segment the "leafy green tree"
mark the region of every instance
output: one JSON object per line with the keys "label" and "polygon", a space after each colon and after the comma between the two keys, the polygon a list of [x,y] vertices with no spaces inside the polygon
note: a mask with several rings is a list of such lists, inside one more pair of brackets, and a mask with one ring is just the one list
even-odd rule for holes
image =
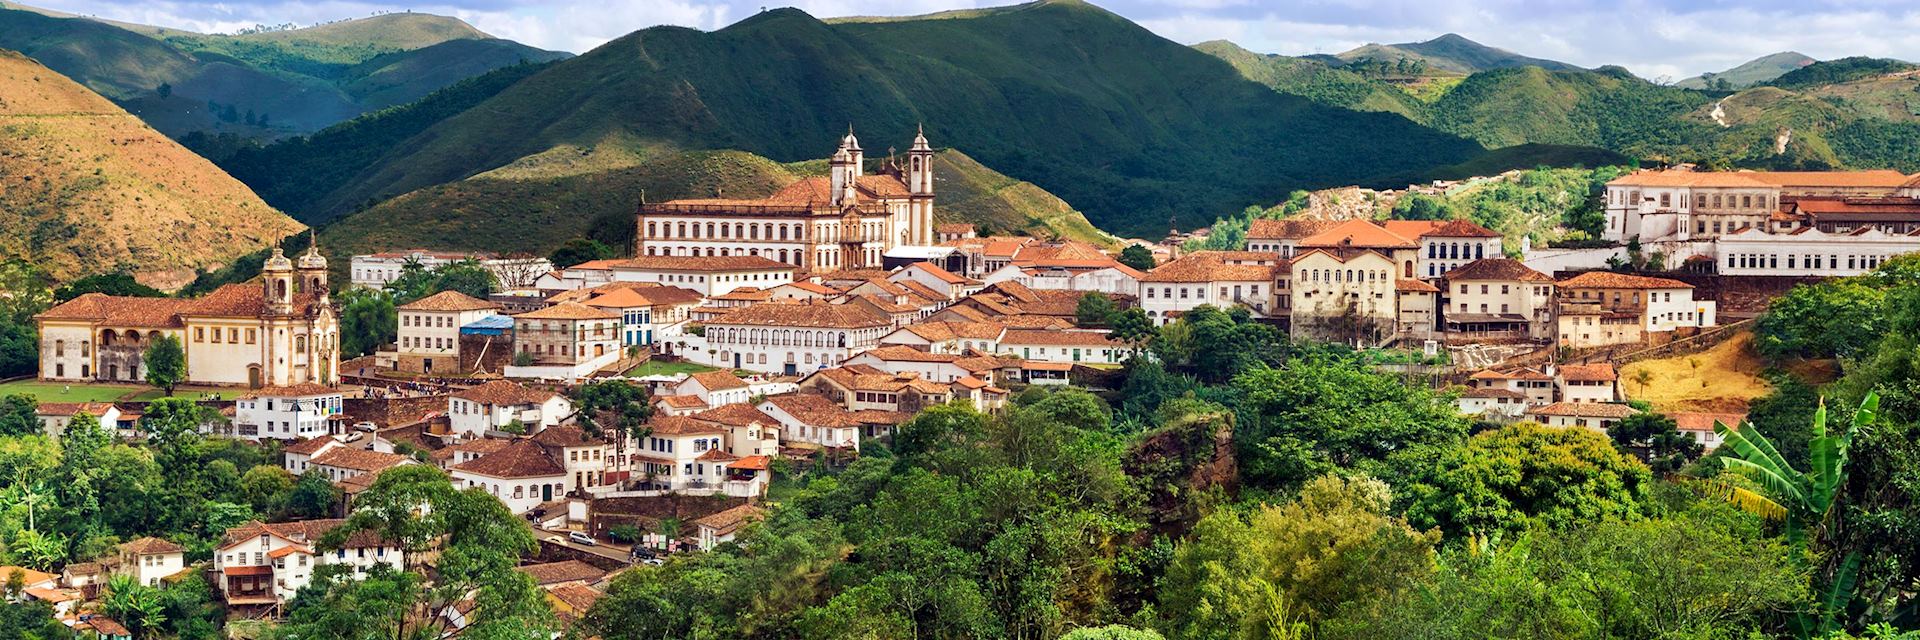
{"label": "leafy green tree", "polygon": [[39,349],[37,331],[33,316],[51,307],[53,303],[50,278],[34,264],[18,259],[10,259],[0,262],[0,378],[34,373],[39,365]]}
{"label": "leafy green tree", "polygon": [[1146,629],[1139,629],[1118,625],[1110,625],[1101,627],[1085,627],[1071,631],[1061,637],[1061,640],[1164,640],[1163,636],[1154,631]]}
{"label": "leafy green tree", "polygon": [[168,396],[172,395],[175,387],[186,378],[186,366],[184,349],[177,337],[170,334],[163,334],[157,339],[153,340],[144,353],[142,362],[146,370],[145,379],[148,384],[163,389]]}
{"label": "leafy green tree", "polygon": [[613,248],[595,240],[587,238],[572,238],[550,253],[549,260],[557,268],[564,269],[586,262],[612,258],[616,253]]}
{"label": "leafy green tree", "polygon": [[141,584],[132,575],[115,575],[109,579],[105,589],[102,604],[107,614],[126,627],[138,637],[153,637],[167,622],[166,605],[161,592],[156,588]]}
{"label": "leafy green tree", "polygon": [[1076,306],[1076,324],[1081,327],[1096,328],[1102,328],[1108,326],[1117,310],[1112,300],[1099,292],[1089,291],[1082,295]]}
{"label": "leafy green tree", "polygon": [[1854,357],[1870,351],[1888,328],[1887,291],[1861,280],[1847,279],[1797,286],[1786,295],[1774,300],[1756,325],[1756,347],[1762,354],[1772,358],[1799,357],[1809,358]]}
{"label": "leafy green tree", "polygon": [[382,345],[391,344],[397,339],[398,318],[393,296],[385,290],[354,288],[342,292],[335,297],[340,306],[340,346],[343,357],[355,357],[372,353]]}
{"label": "leafy green tree", "polygon": [[1191,541],[1179,547],[1160,588],[1160,609],[1168,615],[1166,633],[1179,638],[1250,638],[1305,637],[1302,627],[1336,616],[1349,606],[1360,606],[1421,582],[1431,568],[1439,532],[1418,532],[1391,514],[1392,495],[1386,484],[1364,477],[1349,479],[1327,476],[1308,482],[1294,502],[1282,507],[1263,506],[1248,519],[1224,510],[1201,521]]}
{"label": "leafy green tree", "polygon": [[17,532],[7,546],[7,551],[14,561],[26,567],[48,572],[56,571],[68,558],[68,539],[64,535],[32,529]]}
{"label": "leafy green tree", "polygon": [[0,397],[0,437],[26,435],[40,432],[41,428],[37,412],[37,403],[34,397],[30,395],[15,394]]}
{"label": "leafy green tree", "polygon": [[149,297],[165,297],[165,293],[157,289],[141,284],[129,273],[122,271],[111,273],[90,275],[70,282],[54,291],[55,302],[64,302],[88,293],[100,293],[113,296]]}
{"label": "leafy green tree", "polygon": [[1343,469],[1358,470],[1394,483],[1403,483],[1432,466],[1432,460],[1460,445],[1469,427],[1450,402],[1421,386],[1404,384],[1401,379],[1357,365],[1351,357],[1315,356],[1293,360],[1286,369],[1256,369],[1233,381],[1242,401],[1236,444],[1240,450],[1240,467],[1248,480],[1264,487],[1280,488]]}
{"label": "leafy green tree", "polygon": [[1653,412],[1639,412],[1622,419],[1607,429],[1607,434],[1621,451],[1641,457],[1655,473],[1663,474],[1674,473],[1701,455],[1703,448],[1695,439],[1678,431],[1675,421],[1666,415]]}
{"label": "leafy green tree", "polygon": [[334,506],[341,498],[341,491],[317,469],[311,469],[301,475],[286,498],[286,508],[290,515],[300,518],[322,518],[332,514]]}
{"label": "leafy green tree", "polygon": [[1151,343],[1157,334],[1157,330],[1147,316],[1144,310],[1137,307],[1130,307],[1111,315],[1111,337],[1119,340],[1138,350]]}
{"label": "leafy green tree", "polygon": [[1521,423],[1477,434],[1465,446],[1442,457],[1425,477],[1411,487],[1412,502],[1407,509],[1407,519],[1419,527],[1437,527],[1452,535],[1488,535],[1524,531],[1536,525],[1562,529],[1613,519],[1634,519],[1647,513],[1651,475],[1645,464],[1619,453],[1605,436],[1587,429],[1549,427],[1531,423]]}
{"label": "leafy green tree", "polygon": [[468,260],[445,265],[436,269],[437,277],[434,289],[438,291],[457,291],[472,297],[484,300],[499,288],[498,279],[491,271],[476,261]]}
{"label": "leafy green tree", "polygon": [[323,565],[315,569],[312,579],[289,604],[287,621],[274,630],[276,639],[303,640],[314,638],[409,638],[410,623],[419,624],[413,617],[414,610],[423,593],[422,577],[418,573],[394,570],[390,565],[376,564],[359,576],[352,567],[344,565]]}
{"label": "leafy green tree", "polygon": [[581,385],[573,391],[573,401],[578,423],[587,434],[594,436],[605,436],[614,440],[617,455],[624,455],[626,443],[647,433],[646,422],[654,415],[650,395],[646,388],[623,380],[613,379]]}
{"label": "leafy green tree", "polygon": [[1143,272],[1152,270],[1157,264],[1151,250],[1144,246],[1136,244],[1129,244],[1116,256],[1116,261],[1126,266]]}
{"label": "leafy green tree", "polygon": [[295,477],[281,466],[262,464],[251,468],[239,479],[240,491],[254,511],[261,514],[276,514],[286,508],[295,484]]}
{"label": "leafy green tree", "polygon": [[1392,213],[1393,219],[1414,220],[1449,220],[1458,217],[1452,204],[1443,198],[1417,193],[1404,196],[1396,201]]}
{"label": "leafy green tree", "polygon": [[0,640],[64,640],[74,637],[72,632],[55,617],[51,604],[44,601],[20,598],[16,594],[6,600],[0,600]]}

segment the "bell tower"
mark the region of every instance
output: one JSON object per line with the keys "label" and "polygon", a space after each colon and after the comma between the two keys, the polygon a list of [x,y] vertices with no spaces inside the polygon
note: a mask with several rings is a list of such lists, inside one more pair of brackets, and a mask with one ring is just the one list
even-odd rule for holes
{"label": "bell tower", "polygon": [[298,259],[296,270],[300,291],[312,295],[323,304],[328,300],[329,289],[327,280],[328,261],[317,251],[317,235],[312,237],[307,251]]}
{"label": "bell tower", "polygon": [[279,246],[275,244],[273,253],[263,263],[261,270],[263,297],[267,311],[271,315],[291,315],[293,298],[295,291],[295,276],[293,262],[284,255]]}
{"label": "bell tower", "polygon": [[920,126],[907,155],[907,184],[910,195],[910,223],[912,227],[909,237],[913,244],[925,246],[934,244],[933,217],[934,178],[931,165],[934,151],[924,134],[924,127]]}

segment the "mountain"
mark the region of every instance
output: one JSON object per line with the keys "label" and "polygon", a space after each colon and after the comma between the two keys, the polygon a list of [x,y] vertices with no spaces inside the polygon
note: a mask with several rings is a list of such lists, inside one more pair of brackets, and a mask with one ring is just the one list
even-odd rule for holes
{"label": "mountain", "polygon": [[1412,61],[1425,62],[1429,72],[1443,72],[1455,74],[1468,74],[1488,70],[1532,66],[1550,70],[1576,70],[1580,67],[1561,62],[1525,56],[1510,51],[1481,44],[1457,34],[1449,33],[1424,42],[1393,44],[1369,44],[1335,55],[1348,64],[1364,59],[1395,63],[1402,58]]}
{"label": "mountain", "polygon": [[615,133],[680,149],[737,149],[784,163],[822,158],[851,122],[874,149],[903,145],[921,122],[936,146],[959,149],[980,162],[1057,194],[1106,230],[1157,234],[1171,218],[1194,224],[1297,188],[1349,184],[1376,175],[1462,162],[1485,151],[1472,142],[1433,132],[1392,114],[1359,114],[1272,91],[1247,81],[1226,64],[1085,3],[1052,0],[933,19],[823,22],[794,9],[768,11],[713,33],[663,26],[632,33],[578,57],[560,61],[406,140],[393,141],[387,154],[299,215],[320,222],[395,195],[461,179],[563,144],[592,144]]}
{"label": "mountain", "polygon": [[146,284],[169,289],[188,283],[199,269],[215,267],[299,231],[302,225],[267,206],[245,186],[96,93],[16,52],[0,50],[0,123],[0,174],[6,182],[0,197],[0,256],[29,259],[62,280],[124,267]]}
{"label": "mountain", "polygon": [[[387,200],[327,226],[321,242],[331,251],[360,252],[415,246],[545,254],[571,238],[586,236],[626,250],[633,245],[633,207],[644,198],[656,200],[717,195],[748,198],[765,196],[807,175],[825,175],[826,165],[821,160],[783,164],[741,151],[679,151],[617,136],[593,145],[563,145],[453,183],[431,186]],[[995,230],[1062,236],[1105,245],[1112,241],[1060,199],[1034,186],[999,174],[950,148],[935,154],[939,221],[983,224]]]}
{"label": "mountain", "polygon": [[1244,77],[1284,93],[1299,95],[1324,104],[1362,111],[1393,112],[1418,121],[1422,106],[1417,98],[1395,86],[1341,67],[1337,58],[1332,65],[1322,59],[1256,53],[1224,40],[1216,40],[1193,45],[1194,49],[1225,61]]}
{"label": "mountain", "polygon": [[269,137],[313,131],[360,114],[409,101],[475,74],[526,60],[538,62],[566,56],[489,37],[456,19],[420,14],[393,14],[299,29],[226,36],[109,22],[10,4],[0,5],[0,47],[23,52],[114,101],[176,139],[191,132],[226,133],[249,137]]}
{"label": "mountain", "polygon": [[1763,56],[1721,72],[1711,72],[1676,82],[1675,86],[1692,89],[1738,90],[1771,81],[1789,72],[1816,63],[1815,59],[1797,52],[1788,51]]}

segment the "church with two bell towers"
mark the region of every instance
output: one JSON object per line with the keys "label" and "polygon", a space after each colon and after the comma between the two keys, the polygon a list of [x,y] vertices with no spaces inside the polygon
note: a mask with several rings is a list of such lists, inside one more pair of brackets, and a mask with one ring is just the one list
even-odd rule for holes
{"label": "church with two bell towers", "polygon": [[762,199],[699,198],[640,204],[636,224],[636,256],[754,256],[817,272],[881,268],[885,252],[897,246],[935,245],[933,149],[921,130],[901,158],[889,156],[870,174],[860,143],[850,128],[829,160],[829,175],[804,178]]}
{"label": "church with two bell towers", "polygon": [[333,385],[339,382],[339,325],[330,300],[327,260],[311,247],[295,261],[277,249],[263,262],[260,276],[249,282],[224,285],[204,297],[191,299],[133,297],[86,293],[35,316],[40,332],[40,376],[43,380],[82,382],[141,382],[146,374],[144,359],[147,348],[166,335],[179,340],[186,356],[186,384],[219,386],[278,387],[313,384]]}

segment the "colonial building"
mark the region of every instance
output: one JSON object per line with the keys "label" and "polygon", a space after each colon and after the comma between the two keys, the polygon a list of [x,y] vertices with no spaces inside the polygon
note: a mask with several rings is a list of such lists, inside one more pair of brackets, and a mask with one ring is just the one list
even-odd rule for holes
{"label": "colonial building", "polygon": [[1372,250],[1348,250],[1306,249],[1291,260],[1291,330],[1293,334],[1349,343],[1382,344],[1392,339],[1399,327],[1398,266],[1388,256]]}
{"label": "colonial building", "polygon": [[287,387],[268,387],[240,396],[234,403],[234,418],[231,424],[233,437],[257,442],[268,439],[287,441],[326,437],[333,432],[333,422],[344,418],[343,409],[344,394],[338,389],[317,384],[304,384]]}
{"label": "colonial building", "polygon": [[327,261],[311,248],[296,263],[275,249],[256,281],[222,286],[203,298],[190,299],[123,297],[93,293],[82,295],[36,316],[40,338],[40,378],[51,381],[139,381],[145,377],[145,349],[165,334],[181,341],[187,358],[186,384],[277,386],[337,383],[339,328],[328,294]]}
{"label": "colonial building", "polygon": [[934,152],[924,135],[916,135],[901,164],[888,160],[877,173],[868,174],[862,149],[850,129],[829,161],[831,176],[802,179],[764,199],[687,199],[639,206],[635,255],[644,256],[760,256],[815,272],[882,267],[884,253],[898,245],[934,245],[934,182],[931,168]]}
{"label": "colonial building", "polygon": [[[1716,243],[1719,263],[1716,270],[1721,275],[1746,275],[1843,277],[1864,274],[1895,257],[1920,250],[1920,231],[1889,233],[1879,225],[1863,224],[1844,231],[1825,231],[1816,226],[1804,226],[1783,232],[1767,232],[1759,226],[1720,236]],[[1920,205],[1914,208],[1916,219],[1920,219]]]}
{"label": "colonial building", "polygon": [[477,459],[453,465],[448,471],[456,488],[478,487],[502,501],[514,514],[524,514],[540,504],[565,496],[572,478],[567,468],[553,459],[547,449],[531,439],[519,439]]}
{"label": "colonial building", "polygon": [[230,609],[271,610],[287,601],[310,582],[315,571],[322,565],[348,565],[357,576],[375,565],[383,564],[397,571],[404,569],[403,550],[398,542],[384,540],[372,532],[358,532],[348,536],[338,549],[327,551],[320,550],[320,540],[329,531],[343,524],[344,520],[328,519],[267,524],[255,521],[227,530],[213,552],[213,569],[216,584]]}
{"label": "colonial building", "polygon": [[[704,330],[706,339],[715,352],[713,364],[718,366],[789,375],[837,365],[858,352],[876,345],[879,338],[894,328],[891,318],[854,305],[813,303],[797,304],[767,302],[741,308],[709,321]],[[705,355],[689,353],[697,359]]]}
{"label": "colonial building", "polygon": [[398,330],[397,335],[397,368],[402,371],[427,374],[460,375],[460,330],[467,325],[500,312],[500,305],[489,301],[476,299],[456,291],[443,291],[397,307]]}
{"label": "colonial building", "polygon": [[421,268],[430,269],[471,260],[491,272],[504,288],[516,288],[532,286],[536,278],[553,270],[554,265],[546,258],[529,256],[503,257],[483,252],[452,252],[423,249],[408,250],[351,256],[350,261],[350,285],[357,287],[378,289],[399,278],[409,264],[417,264]]}
{"label": "colonial building", "polygon": [[1685,169],[1639,171],[1608,182],[1605,197],[1607,225],[1602,237],[1618,241],[1639,237],[1640,242],[1709,240],[1745,229],[1768,226],[1774,214],[1788,199],[1804,197],[1829,198],[1900,196],[1910,177],[1897,171],[1885,170],[1838,172],[1715,172]]}
{"label": "colonial building", "polygon": [[1497,257],[1474,261],[1444,273],[1446,301],[1443,315],[1447,334],[1464,337],[1513,337],[1539,339],[1549,339],[1554,328],[1553,319],[1554,283],[1551,277],[1527,267],[1517,260]]}
{"label": "colonial building", "polygon": [[621,315],[573,302],[564,302],[547,308],[514,316],[515,323],[514,346],[517,360],[525,353],[523,361],[532,360],[530,365],[508,367],[509,377],[542,377],[568,379],[586,376],[619,360],[621,353],[619,328]]}
{"label": "colonial building", "polygon": [[1277,253],[1245,251],[1207,251],[1197,252],[1159,266],[1140,278],[1139,302],[1149,319],[1157,325],[1170,323],[1185,312],[1203,305],[1225,308],[1236,306],[1246,307],[1257,317],[1285,316],[1292,301],[1283,299],[1287,294],[1288,261]]}
{"label": "colonial building", "polygon": [[654,283],[691,289],[708,298],[725,294],[741,288],[764,289],[793,281],[797,267],[765,256],[746,255],[704,256],[644,256],[611,264],[613,282]]}
{"label": "colonial building", "polygon": [[1694,300],[1692,285],[1676,280],[1599,271],[1590,271],[1559,282],[1556,286],[1560,305],[1593,304],[1608,312],[1636,314],[1646,332],[1671,331],[1679,327],[1707,327],[1716,325],[1716,302],[1708,300]]}
{"label": "colonial building", "polygon": [[549,391],[530,388],[511,381],[495,380],[474,387],[458,391],[449,396],[447,413],[450,427],[454,433],[470,438],[482,437],[488,431],[501,429],[516,421],[522,424],[526,432],[534,432],[555,425],[573,412],[571,402],[562,395]]}

